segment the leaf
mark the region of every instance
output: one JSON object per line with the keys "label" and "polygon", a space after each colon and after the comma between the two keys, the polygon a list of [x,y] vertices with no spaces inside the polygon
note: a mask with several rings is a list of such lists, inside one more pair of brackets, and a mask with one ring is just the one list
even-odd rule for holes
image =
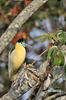
{"label": "leaf", "polygon": [[54,42],[53,41],[53,40],[50,36],[49,39],[50,43]]}
{"label": "leaf", "polygon": [[64,64],[64,56],[61,50],[56,46],[52,46],[48,52],[48,59],[50,56],[51,61],[54,62],[55,65],[58,66],[63,66]]}
{"label": "leaf", "polygon": [[49,34],[51,38],[52,37],[56,42],[58,40],[56,36],[52,33]]}
{"label": "leaf", "polygon": [[60,34],[58,33],[62,34],[64,32],[62,30],[58,30],[57,29],[56,34]]}
{"label": "leaf", "polygon": [[58,32],[57,30],[55,34],[60,36],[59,37],[60,42],[66,45],[66,32],[65,32],[62,30],[58,30]]}
{"label": "leaf", "polygon": [[64,44],[66,44],[66,32],[64,32],[60,34],[60,41]]}
{"label": "leaf", "polygon": [[37,40],[41,39],[42,38],[46,38],[44,37],[49,38],[49,34],[46,33],[46,34],[38,36],[36,39]]}
{"label": "leaf", "polygon": [[54,56],[54,64],[58,66],[63,66],[64,64],[64,58],[63,54],[61,50],[60,50],[56,52]]}
{"label": "leaf", "polygon": [[46,41],[48,38],[47,37],[41,40],[42,43]]}
{"label": "leaf", "polygon": [[43,35],[39,36],[35,39],[37,40],[41,39],[43,36]]}
{"label": "leaf", "polygon": [[55,51],[59,48],[56,46],[52,46],[48,52],[48,57],[52,58],[51,59],[52,62],[54,59],[54,55]]}

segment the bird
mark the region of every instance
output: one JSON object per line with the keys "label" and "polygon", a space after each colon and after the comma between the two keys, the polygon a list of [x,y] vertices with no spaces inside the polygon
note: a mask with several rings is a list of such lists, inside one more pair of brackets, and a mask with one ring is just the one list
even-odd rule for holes
{"label": "bird", "polygon": [[17,76],[17,73],[21,66],[23,64],[26,57],[26,51],[25,47],[29,45],[27,44],[22,40],[20,38],[20,41],[19,39],[15,45],[15,49],[11,52],[9,52],[8,63],[8,67],[9,77],[11,80],[15,80]]}

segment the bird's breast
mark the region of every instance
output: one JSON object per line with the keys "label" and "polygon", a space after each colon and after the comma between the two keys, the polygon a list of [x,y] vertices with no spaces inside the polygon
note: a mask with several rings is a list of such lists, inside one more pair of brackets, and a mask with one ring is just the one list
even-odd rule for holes
{"label": "bird's breast", "polygon": [[12,60],[14,68],[14,70],[20,69],[19,68],[24,61],[25,60],[26,52],[25,48],[21,48],[17,50],[14,50],[14,52],[12,56],[13,59]]}

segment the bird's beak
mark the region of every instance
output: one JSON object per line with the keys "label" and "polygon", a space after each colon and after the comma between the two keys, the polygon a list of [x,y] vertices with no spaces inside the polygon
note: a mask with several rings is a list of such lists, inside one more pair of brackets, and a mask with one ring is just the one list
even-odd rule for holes
{"label": "bird's beak", "polygon": [[26,44],[26,48],[27,46],[31,48],[32,48],[32,46],[28,44]]}

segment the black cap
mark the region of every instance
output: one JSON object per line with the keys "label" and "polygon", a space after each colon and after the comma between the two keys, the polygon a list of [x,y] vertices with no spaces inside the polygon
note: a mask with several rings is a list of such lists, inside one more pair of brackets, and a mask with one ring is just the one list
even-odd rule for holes
{"label": "black cap", "polygon": [[18,42],[23,42],[25,40],[22,38],[17,41]]}

